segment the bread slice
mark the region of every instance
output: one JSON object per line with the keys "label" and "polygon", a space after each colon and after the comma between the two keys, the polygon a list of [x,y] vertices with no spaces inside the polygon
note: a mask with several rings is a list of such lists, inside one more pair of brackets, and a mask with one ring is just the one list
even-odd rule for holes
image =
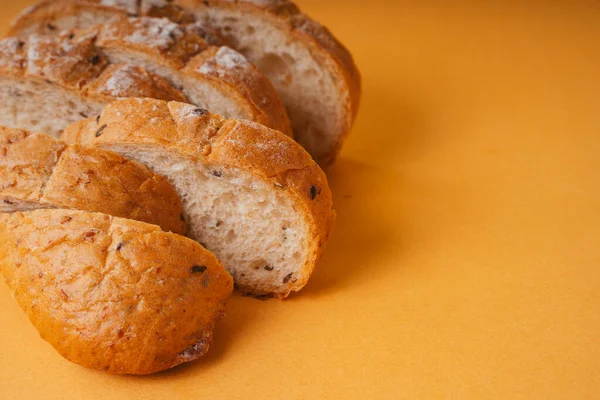
{"label": "bread slice", "polygon": [[[328,164],[333,162],[351,128],[358,109],[360,94],[360,75],[348,50],[323,26],[301,13],[294,3],[284,0],[239,0],[234,2],[227,0],[174,0],[174,4],[191,13],[199,21],[220,33],[229,45],[242,53],[270,79],[287,109],[297,139],[321,164]],[[163,2],[146,2],[157,5],[153,13],[157,14]]]}
{"label": "bread slice", "polygon": [[234,278],[241,292],[257,296],[273,296],[284,298],[291,292],[300,290],[307,282],[327,242],[334,220],[331,193],[324,173],[304,150],[295,141],[279,132],[249,121],[229,120],[188,104],[147,99],[128,99],[115,102],[106,107],[101,117],[78,122],[65,130],[62,138],[69,143],[91,143],[116,152],[145,165],[169,179],[183,200],[183,214],[189,226],[188,234],[216,254]]}
{"label": "bread slice", "polygon": [[120,18],[112,20],[98,28],[98,37],[96,45],[110,62],[139,65],[164,78],[171,84],[181,90],[188,102],[227,117],[252,120],[292,136],[291,125],[282,102],[268,79],[239,53],[227,47],[217,47],[208,45],[201,37],[166,19],[142,17],[144,18]]}
{"label": "bread slice", "polygon": [[[54,133],[64,127],[64,119],[70,122],[101,111],[102,106],[118,97],[151,97],[169,100],[185,100],[204,108],[209,108],[224,115],[256,121],[291,135],[291,126],[284,107],[268,79],[240,54],[226,47],[209,46],[202,38],[165,19],[147,18],[122,18],[110,22],[96,29],[64,31],[53,37],[32,35],[28,40],[7,39],[0,43],[0,71],[4,77],[0,92],[6,100],[4,110],[0,109],[0,119],[7,126],[36,130],[45,133]],[[47,106],[34,100],[23,110],[20,106],[23,96],[41,99],[35,94],[41,90],[54,93],[45,96],[51,100]],[[32,120],[43,126],[26,125],[32,115],[47,111],[54,117],[40,120],[36,114]],[[71,89],[73,99],[66,101],[61,86]],[[14,80],[23,84],[36,85],[35,90],[20,89]],[[97,82],[93,82],[96,74],[109,75]],[[53,129],[43,129],[45,124],[51,124]],[[76,76],[81,71],[88,76]],[[1,69],[3,63],[11,67]]]}
{"label": "bread slice", "polygon": [[95,34],[76,36],[70,34],[66,37],[48,37],[32,36],[27,40],[8,38],[0,41],[0,125],[59,136],[61,131],[70,123],[99,113],[105,104],[122,97],[151,97],[169,100],[184,100],[183,94],[159,77],[148,72],[144,68],[123,64],[110,64],[94,45]]}
{"label": "bread slice", "polygon": [[119,374],[149,374],[197,359],[207,351],[211,342],[214,324],[223,315],[225,302],[232,292],[232,280],[214,255],[190,239],[160,230],[157,226],[97,213],[69,210],[36,210],[0,215],[0,271],[14,296],[44,340],[48,341],[64,358],[83,366]]}
{"label": "bread slice", "polygon": [[[165,79],[169,84],[182,92],[188,102],[226,116],[255,121],[291,136],[291,125],[282,102],[268,79],[239,53],[227,47],[212,46],[194,32],[198,32],[198,27],[185,28],[164,18],[133,18],[124,17],[112,19],[92,30],[96,33],[94,44],[98,52],[105,56],[109,63],[140,66],[152,73]],[[71,35],[81,34],[79,30],[72,29],[56,33],[66,42]]]}
{"label": "bread slice", "polygon": [[11,212],[45,208],[64,208],[106,213],[115,216],[137,220],[161,226],[163,230],[182,234],[185,230],[184,223],[181,219],[181,199],[165,178],[154,173],[142,165],[124,158],[117,154],[97,148],[78,145],[67,145],[48,135],[34,134],[24,131],[0,127],[0,212]]}
{"label": "bread slice", "polygon": [[115,15],[136,15],[163,16],[182,23],[195,23],[219,33],[209,37],[223,37],[229,46],[241,52],[270,79],[286,107],[297,140],[322,164],[328,164],[333,162],[350,130],[358,110],[361,88],[360,75],[350,53],[327,29],[300,12],[295,4],[287,0],[176,0],[170,1],[144,0],[138,1],[78,0],[45,0],[22,13],[13,24],[12,34],[21,34],[34,32],[52,33],[59,29],[84,26],[95,23],[103,23]]}

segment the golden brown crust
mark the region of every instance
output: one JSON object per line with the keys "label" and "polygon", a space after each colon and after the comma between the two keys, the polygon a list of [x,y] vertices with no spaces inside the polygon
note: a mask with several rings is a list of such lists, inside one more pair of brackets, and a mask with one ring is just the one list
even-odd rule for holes
{"label": "golden brown crust", "polygon": [[110,99],[131,97],[142,98],[149,97],[164,100],[172,100],[185,101],[185,96],[179,91],[162,78],[154,74],[150,73],[142,67],[125,64],[112,64],[107,66],[99,77],[85,89],[87,92],[103,96],[112,98]]}
{"label": "golden brown crust", "polygon": [[3,203],[8,205],[13,201],[17,200],[38,202],[42,195],[45,184],[50,177],[66,145],[50,136],[44,135],[32,135],[26,131],[0,127],[0,197],[2,197]]}
{"label": "golden brown crust", "polygon": [[99,37],[96,45],[105,52],[112,50],[134,52],[152,60],[154,64],[167,66],[201,82],[205,82],[225,94],[230,98],[235,98],[238,104],[243,107],[248,118],[291,136],[291,126],[284,107],[271,83],[260,71],[237,52],[226,47],[209,46],[202,38],[181,26],[163,19],[145,18],[118,18],[99,28]]}
{"label": "golden brown crust", "polygon": [[57,37],[31,35],[28,39],[7,38],[0,42],[0,75],[9,77],[22,78],[59,85],[65,89],[76,92],[83,97],[90,97],[105,104],[119,97],[154,97],[166,100],[183,100],[184,96],[163,79],[140,68],[120,65],[110,65],[95,46],[96,34],[83,32],[65,32]]}
{"label": "golden brown crust", "polygon": [[224,304],[232,290],[232,280],[214,255],[192,240],[173,234],[163,232],[156,226],[101,214],[64,210],[38,210],[24,213],[0,214],[0,269],[14,296],[44,339],[67,359],[87,367],[119,374],[149,374],[197,359],[207,351],[211,341],[213,325],[224,314]]}
{"label": "golden brown crust", "polygon": [[106,60],[98,54],[94,46],[95,36],[86,34],[70,39],[66,37],[49,37],[33,36],[25,40],[24,50],[26,50],[26,62],[25,75],[42,78],[75,89],[83,88],[87,84],[95,80],[107,66]]}
{"label": "golden brown crust", "polygon": [[[135,15],[147,15],[157,17],[165,17],[180,23],[191,23],[194,18],[192,12],[198,15],[208,7],[236,8],[263,15],[295,39],[305,44],[313,56],[323,64],[329,66],[341,80],[340,85],[341,97],[348,100],[343,104],[345,118],[340,131],[336,133],[336,144],[328,153],[319,159],[320,164],[326,165],[334,162],[346,137],[349,133],[358,111],[361,94],[361,77],[351,54],[331,33],[327,28],[303,14],[293,2],[285,0],[177,0],[170,2],[159,2],[142,0],[136,9]],[[12,34],[16,34],[33,25],[38,25],[40,30],[48,33],[43,21],[50,21],[58,15],[74,15],[84,10],[92,9],[99,13],[107,11],[107,7],[101,6],[102,0],[44,0],[29,12],[25,12],[15,21]],[[115,15],[125,15],[124,7],[111,9]]]}
{"label": "golden brown crust", "polygon": [[179,196],[165,178],[154,173],[144,166],[126,159],[114,153],[97,148],[89,148],[79,145],[68,146],[49,136],[40,134],[32,134],[25,131],[0,127],[0,211],[16,211],[23,204],[38,208],[65,208],[104,213],[115,216],[137,220],[161,226],[164,230],[182,234],[185,230],[184,223],[180,220],[181,204]]}
{"label": "golden brown crust", "polygon": [[56,34],[58,29],[52,22],[57,16],[71,16],[83,12],[92,8],[96,14],[105,14],[107,19],[117,15],[137,15],[137,0],[130,0],[132,4],[124,4],[102,5],[102,0],[86,0],[82,1],[76,0],[61,1],[51,0],[43,0],[25,9],[12,21],[8,36],[19,36],[24,33],[27,37],[30,33],[47,34],[49,33]]}
{"label": "golden brown crust", "polygon": [[[300,274],[294,274],[295,282],[291,282],[282,293],[271,293],[274,297],[285,298],[293,291],[298,291],[305,286],[321,256],[334,226],[335,218],[332,196],[325,174],[304,149],[290,138],[286,140],[277,132],[247,121],[227,121],[220,130],[209,158],[209,163],[230,166],[244,169],[272,183],[276,189],[285,191],[303,212],[308,222],[310,237],[310,254]],[[256,295],[254,288],[240,286],[239,290],[251,295]],[[177,103],[173,102],[169,104],[179,107]]]}
{"label": "golden brown crust", "polygon": [[[135,53],[149,59],[153,64],[167,67],[201,82],[205,82],[236,101],[245,111],[245,117],[292,136],[291,125],[283,104],[269,80],[240,54],[226,47],[219,48],[209,45],[194,32],[198,32],[198,27],[185,28],[165,19],[151,18],[128,18],[123,16],[123,8],[113,10],[115,18],[95,28],[90,40],[89,46],[99,53],[115,51]],[[24,13],[14,24],[11,34],[17,37],[22,30],[39,23],[38,33],[43,35],[51,33],[56,36],[58,28],[48,29],[56,18],[79,13],[86,9],[86,1],[59,1],[50,3],[40,3],[28,13]],[[98,12],[106,12],[111,9],[94,2],[87,7]],[[182,98],[146,95],[145,97],[184,101]],[[66,37],[76,31],[60,34]],[[127,97],[142,97],[131,95]]]}
{"label": "golden brown crust", "polygon": [[196,15],[201,14],[203,9],[215,7],[244,10],[265,15],[276,25],[295,39],[305,44],[315,58],[321,60],[321,63],[335,69],[337,76],[343,77],[344,85],[340,85],[341,89],[348,100],[344,106],[346,108],[344,126],[337,136],[336,148],[319,160],[322,165],[327,165],[334,162],[344,141],[348,135],[358,111],[361,94],[361,76],[351,54],[331,33],[327,28],[303,14],[293,1],[285,0],[177,0],[172,2],[183,9],[194,10]]}
{"label": "golden brown crust", "polygon": [[166,63],[177,70],[183,68],[191,58],[208,48],[206,41],[197,35],[187,30],[181,25],[176,24],[165,19],[151,18],[143,18],[117,18],[98,28],[99,35],[97,45],[104,49],[116,48],[145,53],[156,58],[157,63]]}
{"label": "golden brown crust", "polygon": [[[65,130],[62,138],[69,143],[92,143],[100,146],[105,145],[126,144],[160,146],[194,158],[200,163],[241,169],[272,185],[274,189],[286,194],[303,213],[310,231],[310,256],[295,281],[281,287],[281,292],[273,293],[277,297],[286,297],[290,292],[299,290],[306,284],[323,250],[333,226],[335,215],[333,210],[331,193],[324,173],[300,145],[287,136],[258,124],[247,121],[228,120],[187,104],[146,99],[128,99],[115,102],[107,106],[98,122],[93,118],[75,123]],[[95,134],[98,124],[106,127],[98,138]],[[252,288],[239,288],[245,292],[262,295],[266,293],[255,293]]]}
{"label": "golden brown crust", "polygon": [[317,46],[311,46],[315,52],[321,52],[325,49],[326,55],[334,59],[338,67],[339,73],[343,75],[349,89],[350,103],[350,110],[347,131],[349,131],[354,120],[358,112],[360,102],[361,90],[361,76],[351,54],[345,46],[335,38],[327,28],[303,14],[299,13],[290,18],[289,22],[293,27],[296,34],[303,37],[306,41],[310,41],[319,45]]}
{"label": "golden brown crust", "polygon": [[231,97],[236,97],[246,104],[247,112],[253,116],[252,120],[268,127],[279,131],[289,136],[293,136],[291,125],[283,104],[269,80],[252,64],[245,59],[241,54],[225,46],[219,47],[210,46],[206,51],[192,59],[182,71],[191,76],[204,78],[214,82],[214,85],[226,85],[229,90]]}
{"label": "golden brown crust", "polygon": [[211,0],[204,1],[200,0],[176,0],[173,2],[189,8],[191,4],[195,7],[243,7],[254,11],[267,12],[277,18],[291,29],[299,40],[312,42],[311,47],[317,52],[325,51],[327,57],[333,57],[340,68],[340,72],[346,77],[351,99],[351,114],[354,119],[358,110],[361,90],[361,77],[351,54],[345,46],[335,38],[331,32],[325,27],[301,12],[297,5],[293,2],[288,0]]}

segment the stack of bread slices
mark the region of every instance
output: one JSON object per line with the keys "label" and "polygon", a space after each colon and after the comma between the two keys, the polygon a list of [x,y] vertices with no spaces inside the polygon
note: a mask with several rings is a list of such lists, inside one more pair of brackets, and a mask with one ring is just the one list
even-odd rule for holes
{"label": "stack of bread slices", "polygon": [[326,245],[335,220],[331,193],[322,167],[334,162],[357,114],[361,79],[350,54],[325,28],[304,15],[288,0],[45,0],[22,12],[13,23],[9,36],[0,42],[0,273],[40,334],[65,358],[88,367],[121,374],[149,374],[200,358],[209,348],[215,323],[224,315],[225,303],[233,289],[258,298],[284,298],[305,286]]}

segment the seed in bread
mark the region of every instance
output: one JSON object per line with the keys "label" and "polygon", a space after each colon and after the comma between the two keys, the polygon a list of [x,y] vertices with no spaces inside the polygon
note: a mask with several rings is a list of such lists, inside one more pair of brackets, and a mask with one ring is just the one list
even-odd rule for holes
{"label": "seed in bread", "polygon": [[14,38],[6,38],[0,42],[0,125],[59,136],[61,131],[70,123],[99,113],[104,105],[119,97],[150,97],[168,100],[184,100],[184,95],[162,78],[147,71],[141,67],[124,64],[110,64],[94,45],[95,34],[83,34],[79,36],[66,36],[50,37],[32,36],[25,40]]}
{"label": "seed in bread", "polygon": [[156,226],[101,214],[67,210],[36,210],[22,213],[0,214],[0,271],[14,296],[44,340],[48,341],[64,358],[83,366],[118,374],[149,374],[198,359],[209,349],[215,322],[223,315],[225,302],[232,290],[232,280],[214,255],[190,239],[162,231]]}
{"label": "seed in bread", "polygon": [[163,230],[182,234],[186,228],[180,218],[181,210],[181,199],[165,178],[154,173],[142,165],[124,158],[117,154],[98,148],[79,145],[67,145],[50,136],[42,134],[33,134],[26,131],[0,127],[0,212],[10,212],[44,208],[64,208],[106,213],[115,216],[137,220],[161,226]]}
{"label": "seed in bread", "polygon": [[[284,107],[270,81],[240,54],[230,48],[212,46],[196,34],[198,27],[192,25],[189,29],[163,18],[135,18],[121,17],[108,21],[94,28],[83,31],[75,29],[64,31],[57,28],[52,37],[60,37],[60,48],[70,46],[70,42],[83,35],[89,37],[90,45],[98,54],[94,68],[100,69],[123,65],[139,67],[165,80],[169,86],[178,90],[186,101],[226,116],[256,121],[291,136],[291,126]],[[113,75],[112,83],[99,92],[116,97],[163,97],[133,92],[139,85],[125,85],[130,79]],[[41,65],[52,65],[52,62],[45,62]]]}
{"label": "seed in bread", "polygon": [[[296,138],[316,160],[325,165],[334,162],[352,126],[358,110],[360,95],[360,75],[350,53],[326,28],[303,14],[293,2],[285,0],[242,0],[233,2],[228,0],[174,0],[173,4],[192,14],[196,20],[213,29],[225,38],[226,44],[241,52],[270,79],[287,109]],[[158,4],[154,8],[160,9],[162,5]]]}
{"label": "seed in bread", "polygon": [[[252,122],[227,119],[188,104],[147,99],[128,99],[115,102],[106,107],[101,117],[78,122],[65,130],[62,138],[67,142],[93,144],[118,153],[143,164],[169,179],[182,198],[184,215],[189,227],[188,235],[202,243],[217,255],[234,278],[241,292],[251,295],[285,297],[291,292],[300,290],[307,282],[327,242],[335,218],[330,190],[324,173],[300,145],[283,134]],[[101,136],[94,135],[100,126],[104,128]]]}
{"label": "seed in bread", "polygon": [[116,18],[99,27],[96,45],[110,62],[140,65],[165,79],[171,84],[181,90],[188,102],[228,117],[252,120],[291,136],[291,126],[284,107],[269,80],[241,54],[227,47],[211,46],[199,36],[187,29],[166,19],[144,17],[142,18]]}
{"label": "seed in bread", "polygon": [[184,24],[194,23],[217,34],[206,38],[218,37],[219,45],[224,40],[227,45],[241,52],[270,79],[287,109],[296,138],[321,165],[334,162],[357,114],[361,92],[361,78],[350,52],[322,25],[303,14],[293,2],[286,0],[179,0],[167,1],[141,0],[135,7],[110,7],[111,2],[96,0],[43,0],[38,4],[22,14],[14,21],[11,35],[21,35],[31,33],[56,34],[56,29],[48,29],[48,24],[55,28],[65,29],[84,26],[94,22],[99,24],[106,23],[110,16],[125,15],[135,10],[134,14],[168,18]]}

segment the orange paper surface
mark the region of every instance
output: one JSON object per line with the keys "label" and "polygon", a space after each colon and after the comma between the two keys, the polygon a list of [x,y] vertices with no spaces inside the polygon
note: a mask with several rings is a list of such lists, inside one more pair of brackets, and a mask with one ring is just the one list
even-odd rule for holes
{"label": "orange paper surface", "polygon": [[[286,301],[262,301],[236,296],[229,302],[227,319],[217,327],[214,345],[204,360],[149,377],[117,377],[79,367],[63,359],[39,337],[4,285],[0,285],[0,399],[441,399],[599,399],[600,384],[600,3],[593,1],[334,1],[300,0],[300,5],[308,14],[326,24],[352,51],[365,80],[360,115],[338,163],[328,170],[339,218],[329,249],[305,290]],[[3,28],[26,1],[2,0],[0,20]]]}

